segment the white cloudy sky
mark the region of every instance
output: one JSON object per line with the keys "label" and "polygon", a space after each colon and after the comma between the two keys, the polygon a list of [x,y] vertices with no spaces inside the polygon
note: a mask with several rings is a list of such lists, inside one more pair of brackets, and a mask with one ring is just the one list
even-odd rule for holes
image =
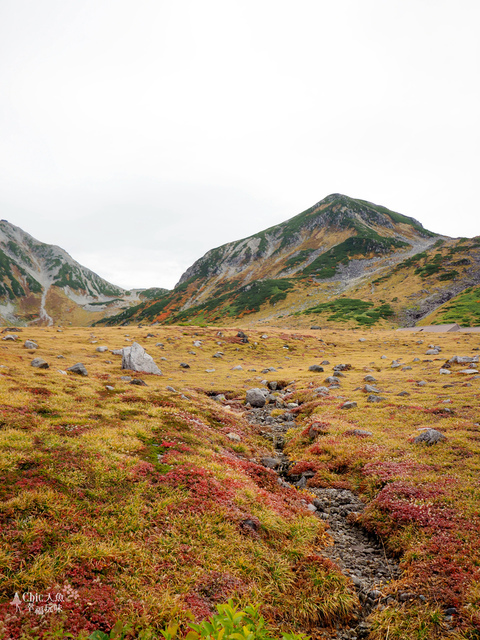
{"label": "white cloudy sky", "polygon": [[122,287],[174,286],[184,269],[212,247],[249,235],[293,216],[329,194],[337,192],[373,201],[420,220],[429,229],[452,236],[480,235],[480,217],[478,208],[480,129],[480,1],[471,0],[0,0],[0,215],[45,242],[61,245],[80,262]]}

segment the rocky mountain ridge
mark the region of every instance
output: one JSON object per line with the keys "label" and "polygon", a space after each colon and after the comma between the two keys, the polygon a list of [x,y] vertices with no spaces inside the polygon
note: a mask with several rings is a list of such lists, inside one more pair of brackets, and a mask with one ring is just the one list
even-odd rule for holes
{"label": "rocky mountain ridge", "polygon": [[8,323],[18,323],[31,322],[50,325],[61,317],[78,316],[76,312],[91,311],[97,319],[100,313],[99,308],[123,300],[127,291],[108,282],[76,261],[62,248],[41,242],[20,228],[5,220],[0,220],[0,316]]}

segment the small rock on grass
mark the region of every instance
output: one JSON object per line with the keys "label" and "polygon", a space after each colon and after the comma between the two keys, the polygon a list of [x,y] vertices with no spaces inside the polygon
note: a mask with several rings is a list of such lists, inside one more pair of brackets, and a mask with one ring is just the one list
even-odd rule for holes
{"label": "small rock on grass", "polygon": [[353,401],[346,401],[348,402],[344,402],[341,406],[342,409],[350,409],[355,408],[357,407],[357,403]]}
{"label": "small rock on grass", "polygon": [[316,372],[324,372],[324,368],[321,366],[316,364],[309,366],[309,371]]}
{"label": "small rock on grass", "polygon": [[231,432],[227,434],[227,438],[234,442],[240,442],[241,440],[240,436],[238,434]]}
{"label": "small rock on grass", "polygon": [[446,436],[443,435],[440,431],[433,429],[425,429],[413,440],[414,444],[420,444],[424,443],[428,446],[431,446],[439,442],[446,440]]}
{"label": "small rock on grass", "polygon": [[29,340],[26,340],[24,344],[24,348],[29,349],[36,349],[38,348],[38,344],[33,341]]}
{"label": "small rock on grass", "polygon": [[44,369],[48,369],[49,367],[48,363],[44,360],[41,358],[36,358],[31,361],[31,366],[37,368]]}
{"label": "small rock on grass", "polygon": [[66,370],[76,374],[84,376],[88,376],[88,373],[86,367],[82,364],[84,363],[77,363]]}
{"label": "small rock on grass", "polygon": [[372,403],[376,403],[381,402],[385,400],[385,398],[373,394],[368,396],[367,401],[368,402]]}
{"label": "small rock on grass", "polygon": [[146,382],[140,379],[132,379],[130,382],[130,384],[140,386],[148,386]]}
{"label": "small rock on grass", "polygon": [[364,381],[367,382],[376,382],[377,380],[372,375],[368,375],[364,377]]}
{"label": "small rock on grass", "polygon": [[96,352],[103,353],[109,350],[107,346],[100,346],[96,348]]}

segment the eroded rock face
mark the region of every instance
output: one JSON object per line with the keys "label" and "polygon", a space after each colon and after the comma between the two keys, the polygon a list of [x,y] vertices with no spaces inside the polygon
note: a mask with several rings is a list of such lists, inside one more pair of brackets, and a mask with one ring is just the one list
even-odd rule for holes
{"label": "eroded rock face", "polygon": [[125,347],[122,352],[122,369],[157,375],[162,375],[161,371],[155,363],[152,357],[135,341],[130,347]]}

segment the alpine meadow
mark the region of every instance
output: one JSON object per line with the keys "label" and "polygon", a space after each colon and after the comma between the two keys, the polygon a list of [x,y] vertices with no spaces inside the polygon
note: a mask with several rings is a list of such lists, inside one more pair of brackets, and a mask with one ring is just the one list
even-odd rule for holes
{"label": "alpine meadow", "polygon": [[421,222],[380,205],[334,193],[290,219],[248,237],[211,249],[187,269],[172,291],[161,287],[128,290],[106,281],[58,247],[40,241],[7,220],[0,221],[0,317],[2,321],[0,371],[0,638],[6,640],[120,639],[133,640],[320,640],[474,640],[480,637],[480,238],[452,238],[424,228]]}

